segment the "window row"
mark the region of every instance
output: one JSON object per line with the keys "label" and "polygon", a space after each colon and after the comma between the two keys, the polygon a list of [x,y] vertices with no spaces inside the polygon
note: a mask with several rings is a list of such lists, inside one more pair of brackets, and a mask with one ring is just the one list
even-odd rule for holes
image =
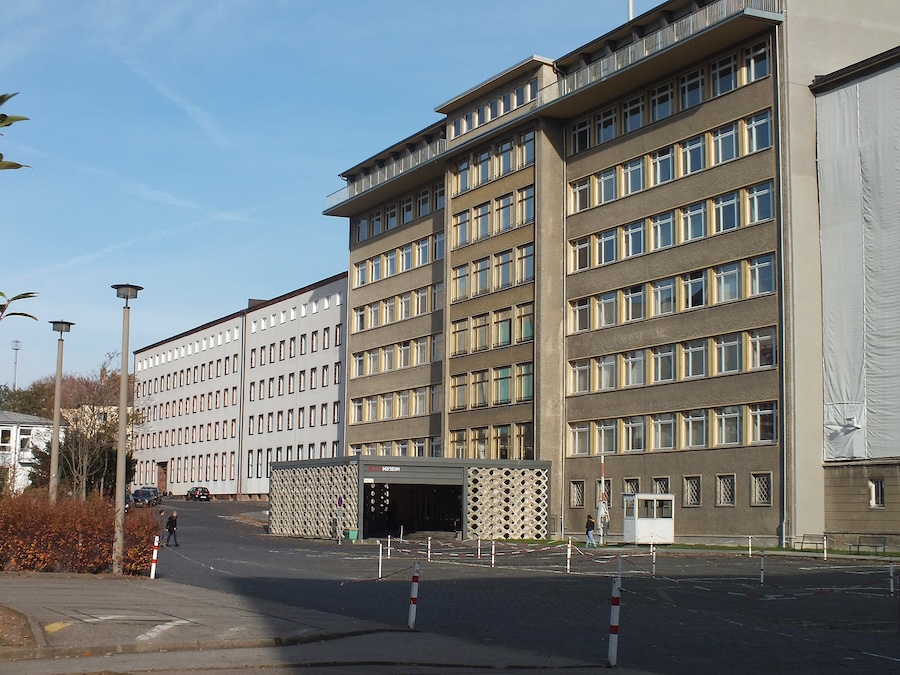
{"label": "window row", "polygon": [[427,415],[441,411],[443,407],[443,392],[440,385],[431,385],[357,398],[351,400],[350,424],[360,424]]}
{"label": "window row", "polygon": [[774,327],[713,337],[595,357],[572,360],[569,364],[568,394],[581,394],[719,375],[732,374],[773,367],[776,365],[776,341]]}
{"label": "window row", "polygon": [[[308,351],[315,352],[320,348],[319,331],[313,331],[309,334],[305,333],[299,335],[299,341],[297,336],[293,336],[287,340],[282,340],[277,343],[277,353],[276,349],[276,343],[270,343],[267,347],[263,346],[258,349],[258,363],[257,360],[257,349],[253,348],[250,352],[250,368],[254,368],[258,365],[263,367],[268,363],[273,363],[297,356],[299,342],[299,355],[305,355]],[[332,346],[331,341],[331,327],[324,327],[321,332],[321,349],[328,349]],[[334,346],[340,346],[342,341],[342,323],[334,326]]]}
{"label": "window row", "polygon": [[355,241],[360,242],[377,236],[444,208],[445,204],[445,190],[443,182],[430,187],[422,188],[411,194],[406,195],[397,201],[382,206],[366,215],[353,219],[353,230]]}
{"label": "window row", "polygon": [[138,434],[136,442],[136,450],[170,447],[190,443],[205,442],[237,438],[237,421],[233,419],[182,427],[176,429]]}
{"label": "window row", "polygon": [[513,193],[512,192],[454,215],[453,219],[452,242],[454,249],[494,236],[534,221],[534,186],[530,185]]}
{"label": "window row", "polygon": [[519,134],[515,139],[511,137],[503,140],[491,146],[477,150],[456,162],[454,172],[454,180],[455,194],[458,195],[500,178],[534,163],[535,155],[535,132],[531,130]]}
{"label": "window row", "polygon": [[515,423],[494,425],[489,427],[480,427],[450,431],[450,456],[456,458],[506,460],[534,460],[534,426],[532,422]]}
{"label": "window row", "polygon": [[777,441],[777,405],[774,401],[756,404],[728,406],[717,408],[634,416],[615,419],[589,420],[569,423],[568,456],[586,456],[610,453],[615,454],[637,452],[769,444]]}
{"label": "window row", "polygon": [[[236,480],[236,451],[187,456],[169,459],[168,464],[169,469],[167,479],[176,483],[194,483],[199,482]],[[150,476],[141,484],[151,484],[155,482],[155,478]]]}
{"label": "window row", "polygon": [[[247,433],[250,435],[294,430],[295,426],[295,412],[293,408],[248,416]],[[324,403],[309,406],[307,416],[307,407],[301,406],[296,409],[296,429],[304,429],[308,423],[308,427],[325,426],[329,424],[329,409],[330,413],[331,424],[341,424],[340,401],[335,401],[330,404]]]}
{"label": "window row", "polygon": [[678,112],[695,107],[710,99],[717,97],[768,76],[771,68],[768,42],[759,42],[738,52],[733,53],[684,73],[672,80],[662,83],[647,91],[639,93],[590,117],[577,120],[569,127],[568,150],[570,155],[607,142],[621,135],[627,134],[664,119]]}
{"label": "window row", "polygon": [[216,347],[229,344],[232,340],[236,342],[240,340],[241,328],[236,326],[207,337],[189,341],[179,347],[171,348],[161,353],[143,358],[136,362],[136,372],[142,372],[153,367]]}
{"label": "window row", "polygon": [[444,346],[442,333],[431,336],[424,336],[352,354],[352,372],[351,377],[356,378],[379,374],[407,368],[425,365],[442,359]]}
{"label": "window row", "polygon": [[432,236],[423,238],[356,263],[354,267],[354,287],[360,287],[443,259],[445,242],[444,233],[440,232]]}
{"label": "window row", "polygon": [[386,325],[418,316],[423,316],[443,308],[444,296],[444,282],[437,282],[431,286],[427,286],[358,307],[353,309],[353,332],[356,333]]}
{"label": "window row", "polygon": [[501,366],[454,375],[450,379],[450,411],[457,411],[532,401],[534,396],[534,367],[532,362]]}
{"label": "window row", "polygon": [[776,287],[775,254],[767,254],[745,260],[737,261],[668,278],[640,284],[592,296],[575,299],[569,302],[569,334],[604,328],[626,323],[774,293]]}
{"label": "window row", "polygon": [[332,380],[335,385],[341,384],[341,362],[335,362],[331,370],[327,364],[309,369],[309,376],[307,380],[307,369],[300,370],[296,373],[292,372],[260,380],[249,382],[249,401],[262,400],[288,394],[293,394],[297,391],[302,392],[306,390],[308,381],[309,389],[316,389],[321,383],[321,387],[327,387]]}
{"label": "window row", "polygon": [[163,391],[167,391],[178,387],[185,386],[238,372],[239,367],[238,354],[182,369],[177,372],[146,379],[138,382],[135,393],[139,396],[148,396]]}
{"label": "window row", "polygon": [[[261,449],[248,449],[246,465],[246,478],[271,478],[271,466],[273,462],[294,461],[294,450],[292,445],[285,448],[280,447]],[[332,458],[339,456],[339,446],[338,441],[333,441],[329,444],[326,440],[317,443],[310,443],[306,445],[298,444],[296,452],[296,460]]]}
{"label": "window row", "polygon": [[577,238],[569,242],[569,270],[573,273],[656,251],[673,247],[725,232],[771,220],[774,215],[774,194],[772,181],[767,181],[654,215],[644,219]]}
{"label": "window row", "polygon": [[143,421],[150,422],[200,412],[232,406],[238,404],[238,386],[206,393],[178,399],[174,401],[143,407]]}
{"label": "window row", "polygon": [[455,267],[451,271],[451,302],[456,302],[476,297],[494,291],[499,291],[514,285],[532,282],[534,278],[535,263],[534,258],[534,243],[529,243],[518,247],[504,251]]}
{"label": "window row", "polygon": [[[749,506],[772,506],[774,502],[773,491],[773,476],[771,471],[750,472],[748,483],[747,502]],[[711,496],[715,506],[735,507],[739,503],[737,474],[723,473],[714,475],[715,494]],[[701,475],[686,475],[682,477],[681,491],[681,505],[685,508],[698,508],[704,505]],[[582,479],[569,481],[569,507],[574,508],[584,508],[586,503],[586,481]],[[611,500],[611,480],[596,479],[595,507],[605,500],[611,511],[621,505],[621,499]],[[653,494],[672,494],[672,487],[669,476],[654,476],[650,487]],[[641,481],[640,477],[627,477],[622,479],[621,490],[622,494],[636,494],[642,491]]]}
{"label": "window row", "polygon": [[518,85],[512,89],[504,92],[497,97],[476,107],[453,119],[450,127],[451,133],[451,138],[455,138],[489,122],[536,99],[538,88],[537,77]]}
{"label": "window row", "polygon": [[698,172],[771,147],[772,143],[771,111],[765,111],[671,145],[569,183],[569,212],[574,214]]}
{"label": "window row", "polygon": [[[299,317],[304,318],[310,314],[316,314],[321,310],[328,310],[333,306],[338,307],[343,304],[343,292],[338,292],[332,295],[328,294],[302,303],[299,308]],[[255,334],[258,330],[264,331],[268,328],[273,328],[277,325],[284,324],[288,319],[288,310],[281,310],[280,312],[252,320],[250,326],[250,333]],[[296,321],[298,314],[297,306],[290,308],[289,321]]]}
{"label": "window row", "polygon": [[441,441],[440,437],[421,437],[409,439],[390,440],[351,445],[351,452],[357,455],[384,456],[442,457]]}
{"label": "window row", "polygon": [[451,322],[451,356],[508,346],[514,342],[519,343],[534,340],[534,304],[530,302],[512,307],[505,308]]}

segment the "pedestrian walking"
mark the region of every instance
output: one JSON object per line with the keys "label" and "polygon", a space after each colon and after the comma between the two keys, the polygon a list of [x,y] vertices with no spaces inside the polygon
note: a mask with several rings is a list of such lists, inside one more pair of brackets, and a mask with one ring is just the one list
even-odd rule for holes
{"label": "pedestrian walking", "polygon": [[177,512],[173,511],[172,515],[167,519],[166,524],[167,535],[166,546],[168,546],[170,540],[174,539],[174,546],[178,546],[176,530],[177,530]]}
{"label": "pedestrian walking", "polygon": [[586,537],[585,546],[588,547],[592,546],[596,548],[597,544],[594,538],[594,530],[596,526],[594,519],[592,515],[588,514],[586,522]]}

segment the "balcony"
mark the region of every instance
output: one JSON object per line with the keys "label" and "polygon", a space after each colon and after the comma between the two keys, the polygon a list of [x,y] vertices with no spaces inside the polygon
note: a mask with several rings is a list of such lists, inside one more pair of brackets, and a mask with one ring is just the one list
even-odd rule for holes
{"label": "balcony", "polygon": [[[582,68],[539,90],[533,111],[558,103],[613,77],[719,25],[741,16],[745,16],[769,22],[780,21],[783,0],[718,0]],[[372,172],[355,180],[327,197],[326,214],[346,202],[403,174],[447,152],[447,140],[440,139],[415,152],[392,161]],[[556,116],[568,113],[563,107]]]}

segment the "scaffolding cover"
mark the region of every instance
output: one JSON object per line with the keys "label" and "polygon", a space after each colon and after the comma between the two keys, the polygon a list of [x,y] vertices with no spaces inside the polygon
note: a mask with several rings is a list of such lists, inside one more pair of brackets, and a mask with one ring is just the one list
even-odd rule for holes
{"label": "scaffolding cover", "polygon": [[825,461],[900,457],[900,66],[896,65],[817,96],[817,142],[820,206],[823,303]]}

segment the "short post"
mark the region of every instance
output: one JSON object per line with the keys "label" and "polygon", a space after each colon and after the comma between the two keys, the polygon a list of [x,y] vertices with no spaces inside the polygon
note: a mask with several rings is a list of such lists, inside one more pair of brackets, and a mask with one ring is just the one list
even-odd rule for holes
{"label": "short post", "polygon": [[619,627],[620,599],[621,579],[613,579],[612,588],[610,620],[608,652],[608,667],[615,667],[617,663],[617,647]]}
{"label": "short post", "polygon": [[160,537],[157,534],[154,538],[152,557],[150,572],[150,579],[156,579],[156,571],[158,558],[159,542]]}
{"label": "short post", "polygon": [[569,536],[566,551],[566,573],[569,574],[571,570],[572,545],[571,536],[570,538]]}
{"label": "short post", "polygon": [[651,556],[651,563],[652,577],[655,578],[656,576],[656,546],[652,543],[650,544]]}
{"label": "short post", "polygon": [[389,533],[388,537],[387,546],[387,558],[390,559],[391,557],[391,536]]}
{"label": "short post", "polygon": [[752,536],[748,535],[748,557],[752,557]]}
{"label": "short post", "polygon": [[494,568],[495,566],[495,562],[496,554],[495,547],[496,543],[494,539],[491,542],[491,567]]}
{"label": "short post", "polygon": [[378,579],[382,578],[383,548],[383,544],[379,539],[378,569]]}
{"label": "short post", "polygon": [[894,563],[892,559],[889,566],[890,578],[890,596],[894,596],[895,591],[894,582]]}
{"label": "short post", "polygon": [[404,526],[401,525],[400,530],[400,535],[399,540],[402,542],[404,539]]}
{"label": "short post", "polygon": [[477,540],[477,559],[480,560],[481,558],[481,541],[480,536]]}
{"label": "short post", "polygon": [[420,564],[417,562],[413,564],[413,572],[411,584],[410,603],[409,607],[408,628],[412,630],[415,626],[419,578]]}
{"label": "short post", "polygon": [[823,558],[826,562],[827,560],[827,534],[823,534]]}
{"label": "short post", "polygon": [[764,583],[764,572],[765,560],[765,556],[763,553],[760,557],[760,583],[761,587]]}
{"label": "short post", "polygon": [[622,556],[620,552],[617,556],[617,577],[619,581],[621,586],[622,572]]}
{"label": "short post", "polygon": [[432,538],[430,535],[427,539],[427,559],[430,563],[432,559]]}

